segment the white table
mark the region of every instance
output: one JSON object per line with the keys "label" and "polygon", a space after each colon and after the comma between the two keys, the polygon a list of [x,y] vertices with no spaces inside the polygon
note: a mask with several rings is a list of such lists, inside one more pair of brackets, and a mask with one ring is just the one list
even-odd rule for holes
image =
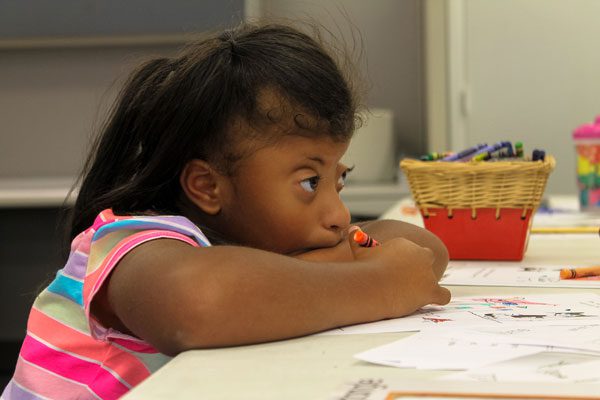
{"label": "white table", "polygon": [[[264,344],[221,349],[188,351],[177,356],[159,371],[129,393],[125,398],[129,400],[140,399],[277,399],[295,400],[316,399],[326,399],[344,382],[362,378],[382,378],[392,381],[402,379],[428,388],[443,387],[449,383],[434,379],[450,372],[394,368],[374,365],[356,360],[352,356],[361,351],[405,337],[411,333],[383,333],[381,334],[337,336],[312,336]],[[592,234],[587,235],[573,234],[566,240],[558,240],[551,235],[531,235],[526,259],[530,261],[542,261],[554,264],[576,262],[594,264],[600,263],[600,237]],[[465,296],[485,294],[502,294],[573,293],[584,289],[484,287],[452,286],[451,290],[454,296]],[[533,383],[528,387],[547,386],[543,383]],[[595,293],[600,294],[600,289],[592,289]]]}

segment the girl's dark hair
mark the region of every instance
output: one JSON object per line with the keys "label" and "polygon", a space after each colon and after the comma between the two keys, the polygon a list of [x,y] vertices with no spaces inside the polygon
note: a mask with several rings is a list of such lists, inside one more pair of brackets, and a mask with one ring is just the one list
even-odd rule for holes
{"label": "girl's dark hair", "polygon": [[174,214],[179,213],[177,200],[181,192],[179,176],[185,164],[195,158],[219,163],[222,171],[230,171],[236,158],[231,152],[233,141],[246,132],[237,133],[237,137],[227,134],[229,124],[238,116],[242,121],[276,123],[269,115],[264,115],[257,100],[261,91],[272,88],[292,109],[293,120],[300,128],[305,116],[325,124],[326,129],[308,130],[310,134],[327,134],[336,140],[347,140],[352,135],[357,113],[357,97],[346,74],[320,41],[288,25],[270,24],[255,25],[246,23],[235,28],[210,36],[186,47],[178,57],[149,60],[133,72],[120,94],[107,121],[95,143],[80,177],[81,186],[76,202],[70,213],[70,240],[91,225],[96,215],[105,208],[112,208],[117,215],[152,212]]}

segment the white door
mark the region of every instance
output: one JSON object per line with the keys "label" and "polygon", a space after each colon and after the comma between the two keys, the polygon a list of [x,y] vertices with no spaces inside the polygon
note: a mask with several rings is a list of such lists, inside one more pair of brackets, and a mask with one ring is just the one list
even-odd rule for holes
{"label": "white door", "polygon": [[576,194],[575,173],[575,160],[571,132],[578,125],[593,121],[596,115],[600,115],[600,0],[448,0],[444,4],[447,20],[447,121],[448,135],[446,143],[455,150],[482,142],[494,143],[501,140],[522,141],[528,154],[535,148],[543,149],[557,158],[557,167],[549,180],[547,193]]}

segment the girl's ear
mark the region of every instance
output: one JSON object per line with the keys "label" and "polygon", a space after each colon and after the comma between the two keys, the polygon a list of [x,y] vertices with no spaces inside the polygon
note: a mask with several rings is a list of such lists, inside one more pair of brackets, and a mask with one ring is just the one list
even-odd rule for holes
{"label": "girl's ear", "polygon": [[205,161],[197,159],[193,159],[186,164],[181,173],[180,178],[180,184],[188,199],[203,211],[210,215],[214,215],[218,214],[222,207],[222,191],[220,186],[222,183],[221,175]]}

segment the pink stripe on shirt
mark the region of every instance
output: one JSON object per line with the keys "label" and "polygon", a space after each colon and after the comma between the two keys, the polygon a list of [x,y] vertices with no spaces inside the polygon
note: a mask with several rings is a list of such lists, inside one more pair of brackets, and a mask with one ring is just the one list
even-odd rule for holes
{"label": "pink stripe on shirt", "polygon": [[[109,342],[99,342],[88,335],[69,327],[37,310],[38,309],[32,308],[29,319],[28,331],[37,337],[43,338],[49,344],[59,349],[69,349],[70,352],[82,357],[100,362],[104,361],[104,365],[116,373],[131,386],[135,386],[149,376],[150,372],[140,360],[129,352],[120,349],[114,346]],[[111,358],[106,357],[109,350],[111,353]]]}
{"label": "pink stripe on shirt", "polygon": [[63,398],[68,393],[70,398],[86,398],[93,394],[86,386],[80,383],[69,380],[63,377],[51,373],[35,365],[28,362],[21,357],[18,358],[14,376],[14,381],[18,384],[25,387],[35,387],[38,395],[54,399]]}
{"label": "pink stripe on shirt", "polygon": [[159,352],[154,347],[145,342],[141,340],[135,340],[119,338],[112,338],[111,341],[131,351],[139,353],[154,354]]}
{"label": "pink stripe on shirt", "polygon": [[39,341],[28,335],[27,335],[24,341],[21,351],[21,357],[28,362],[38,365],[39,367],[68,379],[84,383],[95,393],[100,397],[104,399],[117,399],[128,391],[130,388],[118,379],[108,371],[98,367],[97,364],[51,348]]}

